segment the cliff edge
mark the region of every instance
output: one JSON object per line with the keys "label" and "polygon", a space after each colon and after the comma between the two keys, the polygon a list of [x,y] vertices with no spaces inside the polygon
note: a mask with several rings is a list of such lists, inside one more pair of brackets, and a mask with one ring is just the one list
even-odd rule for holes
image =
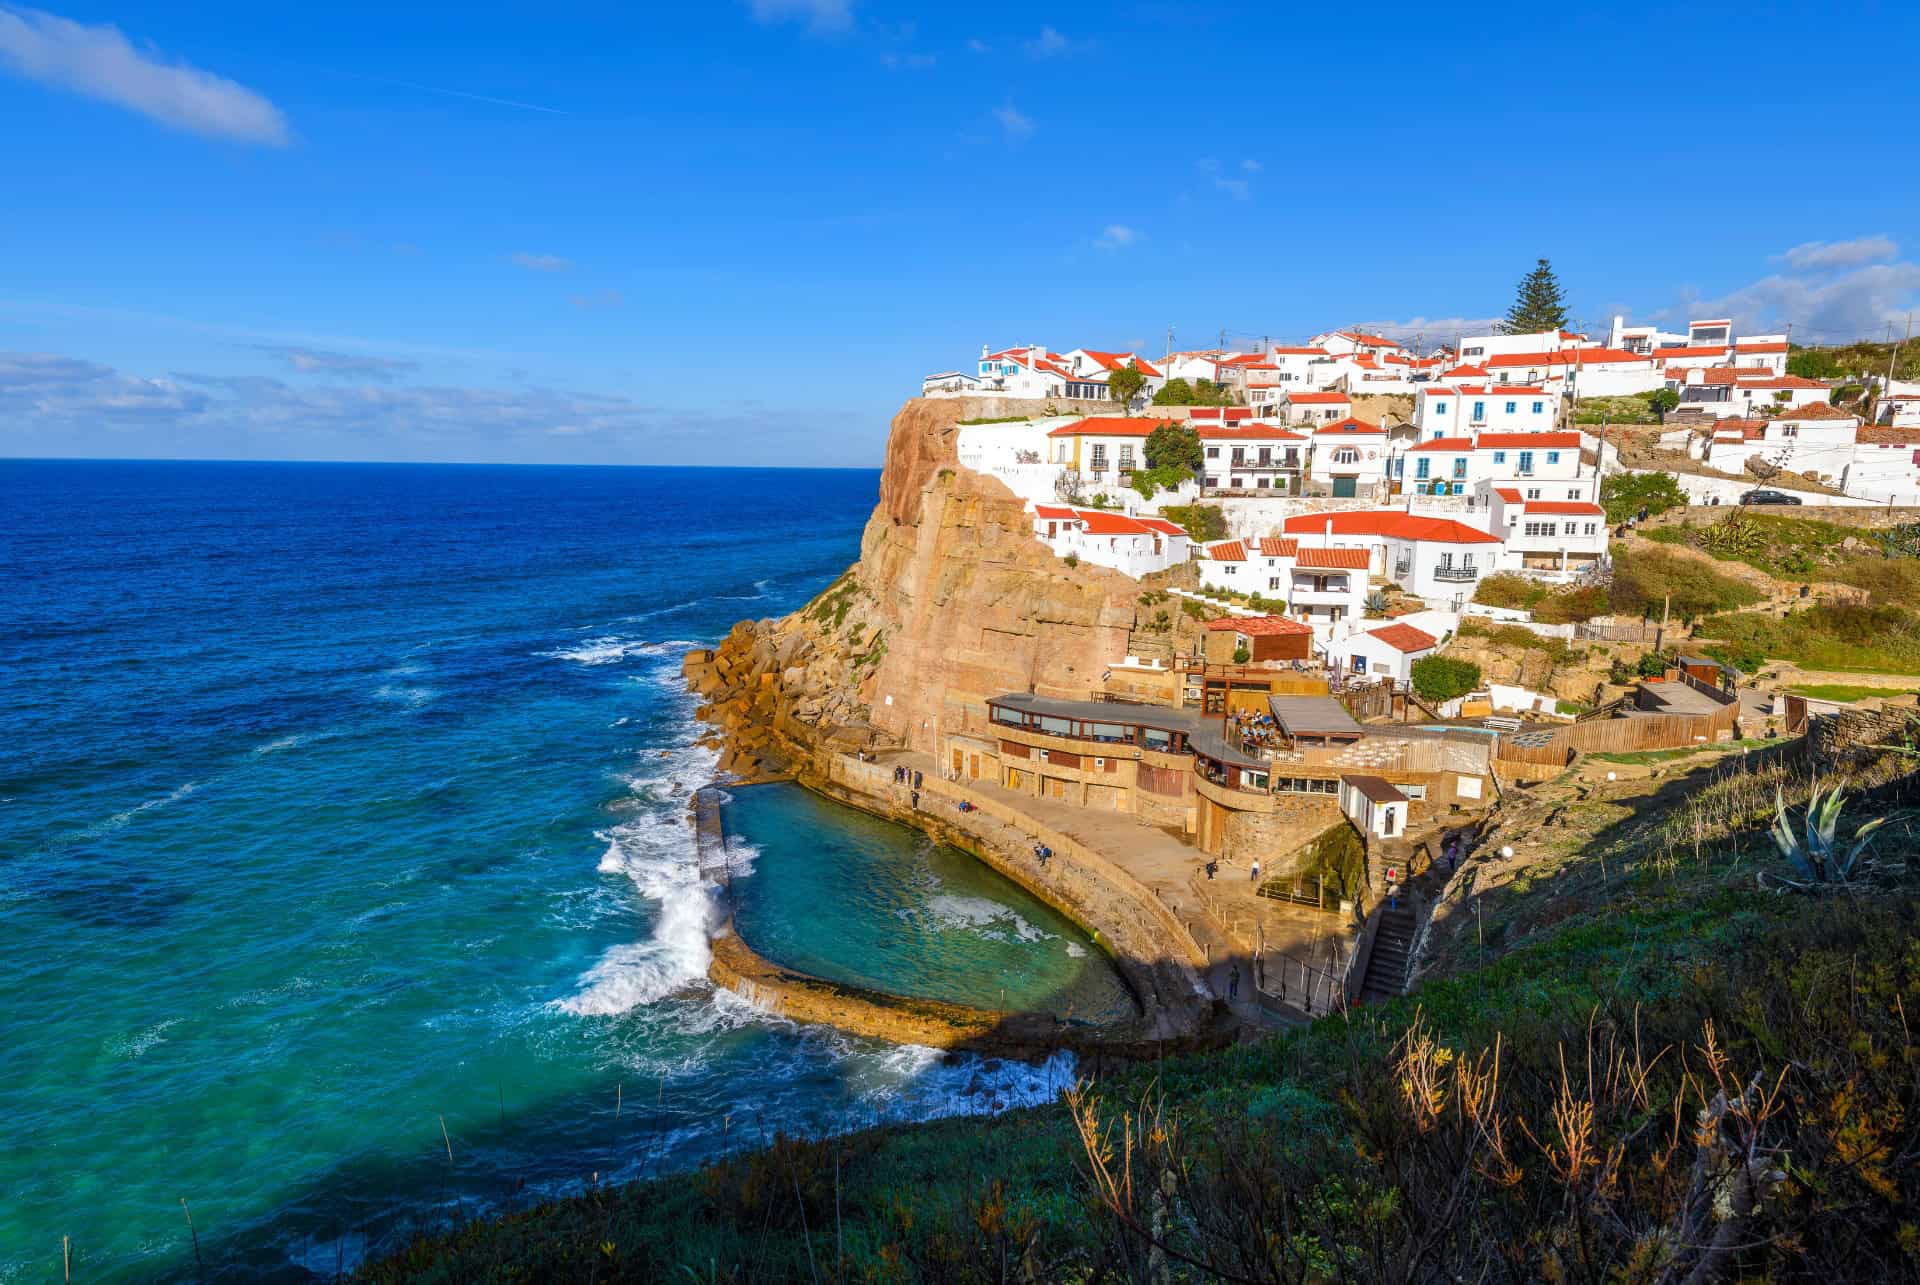
{"label": "cliff edge", "polygon": [[895,746],[937,754],[943,733],[989,733],[984,698],[1013,690],[1082,698],[1112,658],[1125,652],[1140,593],[1140,583],[1110,569],[1064,563],[1035,536],[1021,500],[997,480],[959,467],[957,456],[958,422],[985,409],[965,399],[915,400],[907,403],[892,421],[876,507],[864,530],[860,559],[803,609],[780,620],[741,621],[715,650],[690,652],[683,666],[691,688],[703,701],[701,717],[715,726],[724,770],[748,779],[785,771],[809,771],[815,753]]}

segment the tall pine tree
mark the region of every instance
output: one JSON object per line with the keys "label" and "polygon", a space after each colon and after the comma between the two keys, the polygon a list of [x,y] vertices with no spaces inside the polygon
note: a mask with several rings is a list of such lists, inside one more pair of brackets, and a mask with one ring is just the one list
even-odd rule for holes
{"label": "tall pine tree", "polygon": [[1520,334],[1557,330],[1567,325],[1568,315],[1564,297],[1548,260],[1543,257],[1520,284],[1515,301],[1501,326],[1505,333]]}

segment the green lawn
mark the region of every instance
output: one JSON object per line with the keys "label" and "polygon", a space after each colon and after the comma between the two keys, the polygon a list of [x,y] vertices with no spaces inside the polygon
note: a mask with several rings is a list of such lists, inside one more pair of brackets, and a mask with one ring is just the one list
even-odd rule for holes
{"label": "green lawn", "polygon": [[1779,739],[1748,738],[1729,742],[1649,751],[1610,753],[1594,753],[1588,756],[1598,761],[1626,765],[1651,765],[1708,752],[1722,752],[1778,745]]}
{"label": "green lawn", "polygon": [[1819,700],[1845,702],[1851,702],[1877,697],[1892,697],[1907,694],[1908,689],[1892,687],[1832,683],[1791,685],[1786,689],[1791,693]]}

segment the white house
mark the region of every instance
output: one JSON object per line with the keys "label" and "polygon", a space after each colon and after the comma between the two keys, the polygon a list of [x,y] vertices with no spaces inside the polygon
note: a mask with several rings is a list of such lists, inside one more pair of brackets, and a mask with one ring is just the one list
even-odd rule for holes
{"label": "white house", "polygon": [[1733,364],[1738,366],[1765,368],[1777,375],[1786,375],[1789,355],[1789,344],[1786,336],[1782,334],[1744,337],[1735,341]]}
{"label": "white house", "polygon": [[1283,390],[1278,400],[1281,418],[1287,423],[1319,425],[1344,419],[1352,415],[1352,403],[1347,393],[1338,391],[1299,391]]}
{"label": "white house", "polygon": [[1339,780],[1338,799],[1341,810],[1363,832],[1384,839],[1398,838],[1405,833],[1411,801],[1408,795],[1382,777],[1360,774],[1342,774]]}
{"label": "white house", "polygon": [[1615,396],[1650,391],[1664,385],[1662,367],[1649,356],[1606,347],[1568,347],[1555,350],[1493,355],[1480,362],[1489,372],[1493,383],[1541,386],[1557,380],[1568,396]]}
{"label": "white house", "polygon": [[1472,476],[1474,446],[1472,437],[1440,437],[1418,442],[1393,462],[1404,489],[1420,495],[1466,494],[1473,483],[1483,479]]}
{"label": "white house", "polygon": [[1414,420],[1420,439],[1465,436],[1485,429],[1502,432],[1548,431],[1556,426],[1559,408],[1559,393],[1535,385],[1436,384],[1422,388],[1416,402]]}
{"label": "white house", "polygon": [[1301,515],[1284,520],[1283,534],[1299,541],[1302,547],[1340,547],[1368,549],[1375,571],[1421,599],[1458,605],[1470,599],[1481,577],[1498,569],[1502,543],[1499,537],[1453,519],[1418,515],[1398,510],[1365,510]]}
{"label": "white house", "polygon": [[1389,455],[1388,434],[1381,426],[1350,417],[1315,428],[1313,435],[1310,467],[1313,481],[1328,486],[1333,497],[1365,497],[1385,488]]}
{"label": "white house", "polygon": [[1876,424],[1897,428],[1920,427],[1920,393],[1890,393],[1880,399]]}
{"label": "white house", "polygon": [[1700,369],[1733,364],[1733,348],[1725,344],[1712,346],[1676,346],[1655,349],[1651,357],[1664,368],[1670,378],[1690,369]]}
{"label": "white house", "polygon": [[1097,387],[1098,395],[1093,400],[1112,400],[1106,384],[1112,372],[1135,365],[1144,377],[1142,396],[1150,399],[1167,381],[1159,367],[1142,356],[1130,352],[1118,353],[1081,349],[1076,349],[1064,355],[1064,364],[1074,375],[1078,383],[1089,383]]}
{"label": "white house", "polygon": [[1075,556],[1080,560],[1115,569],[1135,578],[1185,562],[1190,558],[1191,542],[1184,528],[1160,518],[1132,518],[1104,511],[1053,505],[1035,505],[1034,532],[1060,557]]}
{"label": "white house", "polygon": [[1910,505],[1920,503],[1920,428],[1864,427],[1858,430],[1854,456],[1844,476],[1843,489],[1847,495],[1896,504]]}
{"label": "white house", "polygon": [[1528,498],[1520,489],[1510,486],[1490,487],[1490,530],[1504,541],[1499,563],[1500,570],[1522,572],[1581,572],[1606,561],[1609,532],[1603,508],[1576,489],[1574,498],[1560,498],[1557,487],[1554,498]]}
{"label": "white house", "polygon": [[1199,436],[1203,452],[1202,487],[1205,492],[1251,492],[1255,494],[1299,495],[1311,440],[1303,434],[1278,425],[1247,420],[1226,423],[1197,419],[1191,421]]}
{"label": "white house", "polygon": [[1518,433],[1480,432],[1474,439],[1475,460],[1469,475],[1496,480],[1567,479],[1580,476],[1582,471],[1581,436],[1577,430],[1559,430],[1550,432]]}
{"label": "white house", "polygon": [[1328,649],[1341,670],[1352,678],[1370,680],[1385,678],[1402,684],[1410,682],[1412,663],[1439,650],[1441,639],[1409,624],[1394,622],[1349,634],[1334,641]]}
{"label": "white house", "polygon": [[1743,473],[1750,458],[1782,469],[1837,481],[1844,477],[1854,458],[1860,417],[1821,402],[1783,411],[1764,421],[1724,420],[1718,424],[1708,445],[1705,462],[1719,472]]}
{"label": "white house", "polygon": [[1489,358],[1519,354],[1544,353],[1570,348],[1591,346],[1585,334],[1559,330],[1550,331],[1490,334],[1463,336],[1460,342],[1459,360],[1464,363],[1484,364]]}
{"label": "white house", "polygon": [[[1050,352],[1044,345],[1030,345],[993,352],[984,344],[976,372],[972,375],[970,385],[951,391],[940,391],[929,395],[953,396],[966,395],[1043,399],[1094,395],[1088,390],[1069,392],[1069,384],[1077,382],[1063,355]],[[942,375],[928,377],[922,388],[938,383],[943,387],[954,382],[952,371]]]}
{"label": "white house", "polygon": [[1719,366],[1707,368],[1685,368],[1673,370],[1665,383],[1679,394],[1681,408],[1720,417],[1755,417],[1780,409],[1827,403],[1832,390],[1822,382],[1791,375],[1775,374],[1762,368]]}
{"label": "white house", "polygon": [[1344,330],[1324,333],[1313,337],[1310,342],[1312,346],[1322,349],[1332,356],[1348,356],[1360,353],[1383,354],[1389,352],[1405,352],[1403,345],[1384,337],[1357,330]]}
{"label": "white house", "polygon": [[1626,326],[1624,316],[1616,315],[1613,319],[1607,347],[1648,357],[1657,348],[1685,345],[1687,335],[1662,331],[1653,326]]}
{"label": "white house", "polygon": [[1372,556],[1365,547],[1302,547],[1298,539],[1267,537],[1222,542],[1207,547],[1199,567],[1202,586],[1246,593],[1284,602],[1286,616],[1313,626],[1322,638],[1333,625],[1363,618]]}
{"label": "white house", "polygon": [[1145,468],[1144,442],[1154,429],[1170,421],[1164,417],[1094,416],[1063,424],[1048,430],[1049,451],[1047,462],[1077,471],[1084,486],[1096,491],[1129,485],[1135,467]]}

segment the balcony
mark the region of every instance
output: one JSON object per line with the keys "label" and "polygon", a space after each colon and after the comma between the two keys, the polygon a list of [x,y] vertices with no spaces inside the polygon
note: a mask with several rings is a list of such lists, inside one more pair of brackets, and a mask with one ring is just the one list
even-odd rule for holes
{"label": "balcony", "polygon": [[1330,586],[1324,589],[1316,589],[1310,584],[1296,584],[1290,590],[1288,596],[1289,603],[1295,605],[1343,605],[1351,600],[1351,590],[1345,586]]}
{"label": "balcony", "polygon": [[1451,583],[1468,583],[1476,581],[1481,573],[1476,566],[1442,566],[1434,570],[1433,577],[1436,581]]}

